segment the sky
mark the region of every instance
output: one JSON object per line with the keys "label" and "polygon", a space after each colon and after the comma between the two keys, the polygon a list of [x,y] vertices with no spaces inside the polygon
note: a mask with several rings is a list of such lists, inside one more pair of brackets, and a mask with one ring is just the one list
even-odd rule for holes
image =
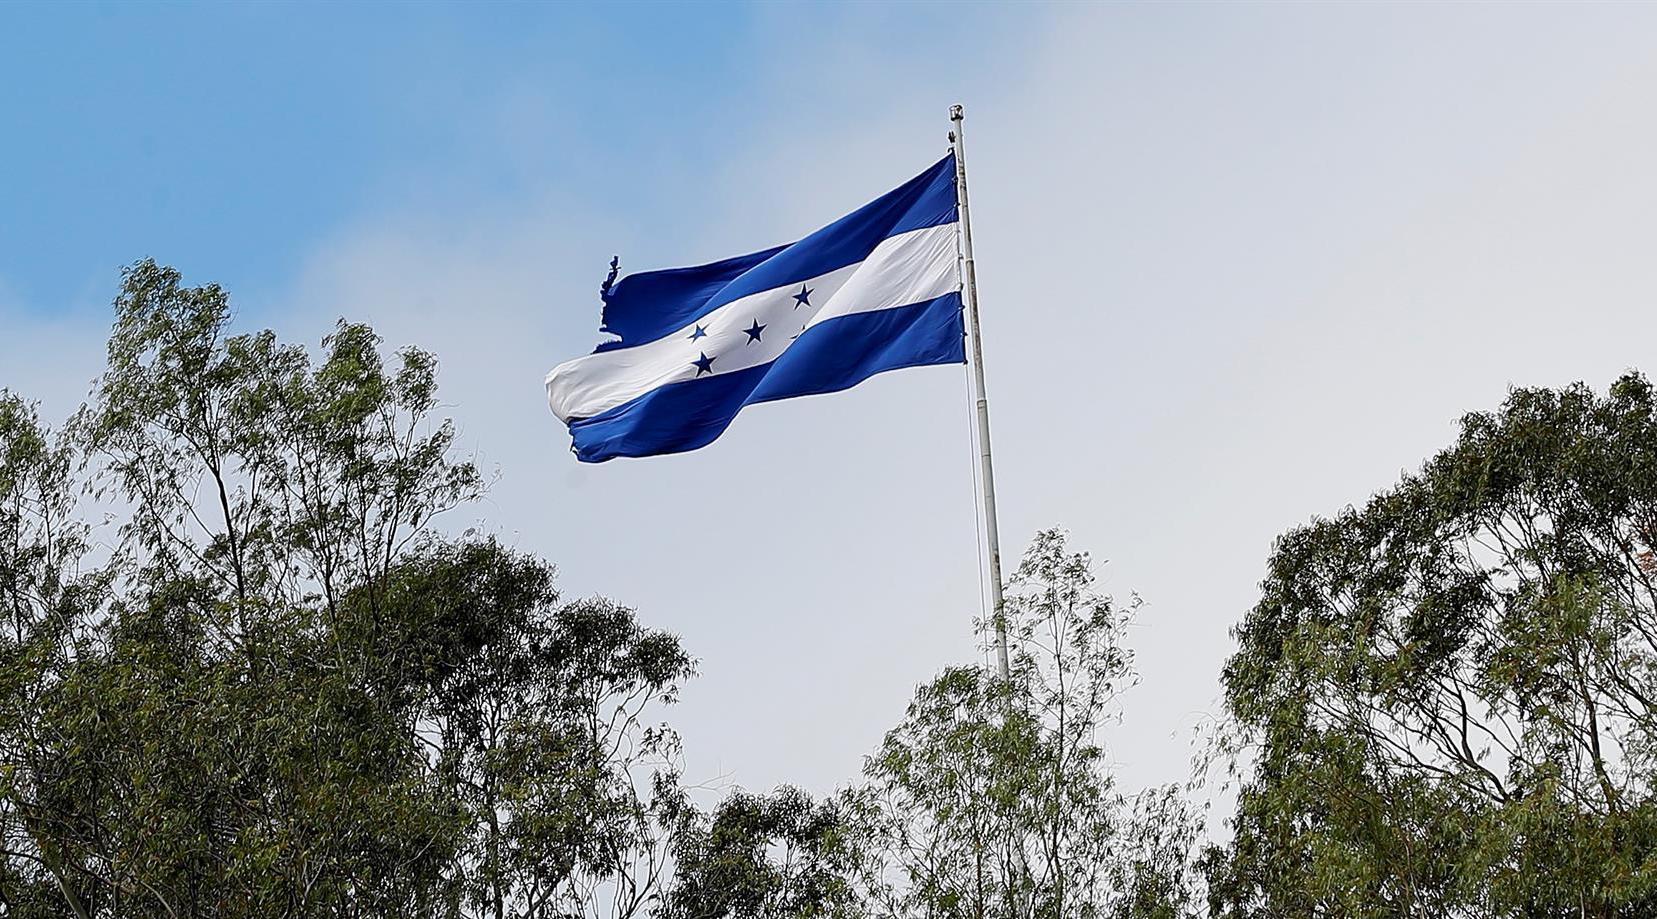
{"label": "sky", "polygon": [[765,790],[785,781],[822,793],[851,781],[919,685],[948,664],[982,659],[970,624],[981,608],[966,372],[943,366],[886,374],[845,393],[752,407],[710,448],[678,456],[580,466],[543,398],[544,372],[599,341],[597,288],[614,253],[629,271],[695,264],[796,239],[900,183],[945,153],[948,105],[964,103],[1002,539],[1011,564],[1037,529],[1062,525],[1095,559],[1102,589],[1146,601],[1129,635],[1140,676],[1105,738],[1125,789],[1185,779],[1197,730],[1220,713],[1219,675],[1278,533],[1367,499],[1451,441],[1462,413],[1497,407],[1511,386],[1594,385],[1652,364],[1657,314],[1657,5],[1151,4],[148,5],[0,5],[0,382],[66,418],[99,372],[121,266],[148,256],[231,290],[241,326],[315,344],[338,317],[370,322],[392,347],[417,343],[439,355],[443,401],[495,487],[448,526],[478,525],[557,563],[566,594],[612,596],[683,639],[702,667],[669,717],[685,737],[688,778]]}

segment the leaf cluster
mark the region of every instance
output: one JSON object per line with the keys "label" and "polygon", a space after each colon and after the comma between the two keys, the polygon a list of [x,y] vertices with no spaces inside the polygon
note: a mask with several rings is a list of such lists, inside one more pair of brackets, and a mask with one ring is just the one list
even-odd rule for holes
{"label": "leaf cluster", "polygon": [[[315,355],[265,332],[233,335],[228,297],[218,286],[186,287],[176,271],[145,260],[125,271],[104,372],[88,404],[62,432],[50,432],[21,398],[0,392],[0,882],[0,914],[11,916],[511,916],[638,915],[650,907],[667,866],[666,820],[682,806],[674,732],[649,718],[694,670],[676,637],[641,626],[630,610],[602,599],[563,600],[549,564],[473,535],[450,538],[433,524],[483,491],[474,464],[456,456],[453,425],[437,416],[436,359],[415,348],[388,354],[368,327],[340,322]],[[113,539],[95,540],[95,512],[114,519]]]}
{"label": "leaf cluster", "polygon": [[1457,442],[1366,505],[1288,532],[1275,546],[1259,603],[1235,632],[1239,648],[1224,670],[1227,704],[1250,754],[1230,847],[1211,861],[1216,910],[1239,916],[1557,915],[1638,916],[1657,908],[1657,580],[1657,403],[1648,380],[1630,373],[1602,396],[1585,387],[1514,390],[1500,411],[1465,416]]}

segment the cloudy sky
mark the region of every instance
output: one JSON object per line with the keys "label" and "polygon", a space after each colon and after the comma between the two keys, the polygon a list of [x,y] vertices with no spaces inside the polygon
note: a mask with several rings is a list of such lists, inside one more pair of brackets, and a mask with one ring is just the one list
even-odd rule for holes
{"label": "cloudy sky", "polygon": [[1106,590],[1147,600],[1132,636],[1142,674],[1108,740],[1128,787],[1185,777],[1193,728],[1218,710],[1218,674],[1276,533],[1369,496],[1451,439],[1460,413],[1497,405],[1509,386],[1607,382],[1657,360],[1657,5],[786,5],[744,6],[6,6],[0,9],[0,383],[40,400],[48,417],[67,416],[98,372],[119,267],[147,255],[232,290],[243,325],[314,343],[338,316],[371,322],[392,345],[420,344],[440,354],[445,396],[471,450],[500,478],[489,499],[466,517],[559,564],[568,593],[613,595],[684,638],[703,666],[672,718],[686,736],[691,776],[762,789],[787,780],[823,792],[851,779],[921,680],[976,653],[969,623],[980,607],[965,372],[949,366],[886,374],[848,393],[749,408],[715,445],[689,455],[579,467],[542,397],[544,371],[598,341],[596,288],[613,253],[631,270],[693,264],[797,238],[904,180],[944,153],[948,104],[965,103],[1004,545],[1015,556],[1035,529],[1062,524],[1096,557]]}

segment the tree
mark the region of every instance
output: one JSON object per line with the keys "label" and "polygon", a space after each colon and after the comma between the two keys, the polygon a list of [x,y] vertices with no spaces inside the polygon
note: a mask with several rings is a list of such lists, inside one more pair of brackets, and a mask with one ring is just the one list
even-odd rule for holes
{"label": "tree", "polygon": [[[866,768],[885,868],[873,891],[885,914],[951,917],[1076,917],[1180,915],[1188,907],[1189,812],[1170,790],[1155,790],[1131,805],[1115,788],[1100,735],[1118,693],[1134,681],[1130,655],[1122,640],[1138,599],[1124,608],[1094,590],[1089,556],[1069,551],[1062,531],[1039,532],[1011,581],[1004,614],[1013,650],[1010,680],[1003,681],[982,666],[954,667],[918,690],[903,722],[891,731]],[[1134,814],[1163,821],[1162,828],[1135,821]],[[1123,845],[1161,841],[1131,852]]]}
{"label": "tree", "polygon": [[376,628],[375,659],[419,677],[404,684],[424,694],[408,706],[417,714],[411,728],[427,747],[438,783],[461,806],[465,821],[454,873],[472,910],[487,916],[640,915],[650,906],[667,869],[667,828],[685,806],[676,768],[677,737],[668,727],[642,721],[650,705],[674,701],[678,683],[692,674],[694,665],[675,637],[639,626],[631,611],[600,598],[560,603],[550,565],[488,541],[427,544],[396,568],[384,604],[399,620]]}
{"label": "tree", "polygon": [[[415,348],[387,355],[368,327],[341,322],[324,341],[320,359],[267,333],[231,334],[229,298],[218,286],[186,287],[177,272],[146,260],[125,271],[105,370],[88,405],[63,434],[47,431],[20,398],[0,394],[0,601],[7,618],[0,653],[0,909],[8,915],[149,916],[636,916],[648,910],[664,877],[667,808],[680,806],[673,732],[646,719],[693,669],[676,637],[642,627],[631,611],[601,599],[562,601],[547,563],[505,549],[486,537],[447,538],[432,522],[482,493],[478,470],[454,455],[452,426],[436,416],[436,358]],[[97,553],[76,494],[84,487],[121,522],[110,551]]]}
{"label": "tree", "polygon": [[1499,412],[1468,414],[1455,443],[1366,505],[1285,533],[1273,550],[1260,601],[1235,632],[1239,648],[1224,670],[1227,705],[1247,758],[1230,847],[1207,857],[1215,911],[1230,916],[1642,916],[1657,911],[1657,717],[1657,555],[1657,401],[1646,378],[1630,373],[1601,398],[1586,387],[1514,390]]}
{"label": "tree", "polygon": [[341,321],[313,350],[231,330],[230,297],[215,285],[188,287],[177,272],[145,260],[123,273],[106,369],[87,404],[62,431],[50,430],[22,398],[0,390],[0,909],[8,917],[453,917],[457,919],[768,919],[772,917],[1176,917],[1189,911],[1191,815],[1177,794],[1162,788],[1130,801],[1115,789],[1099,734],[1133,671],[1122,637],[1130,613],[1094,591],[1088,557],[1069,553],[1058,531],[1040,534],[1014,579],[1005,616],[1015,644],[1011,680],[975,667],[953,667],[926,685],[866,768],[865,784],[820,801],[794,789],[734,794],[704,814],[681,782],[678,735],[656,717],[695,669],[680,641],[607,599],[561,597],[552,565],[471,530],[456,537],[437,522],[483,493],[482,475],[456,451],[453,427],[438,415],[436,357],[414,348],[388,353],[370,328]]}
{"label": "tree", "polygon": [[74,520],[73,450],[41,425],[33,406],[7,390],[0,390],[0,605],[4,606],[5,624],[0,633],[0,906],[7,915],[22,917],[59,915],[65,899],[76,914],[86,915],[79,894],[83,880],[73,872],[71,857],[54,839],[55,818],[38,779],[54,766],[46,755],[44,705],[78,660],[86,641],[87,621],[100,611],[105,590],[100,573],[82,570],[88,551],[88,528]]}
{"label": "tree", "polygon": [[846,796],[818,802],[800,790],[785,786],[765,796],[736,791],[724,799],[710,816],[687,810],[675,832],[673,853],[676,861],[673,881],[659,915],[663,919],[847,919],[869,915],[857,882],[869,859],[868,840],[862,835],[855,804]]}

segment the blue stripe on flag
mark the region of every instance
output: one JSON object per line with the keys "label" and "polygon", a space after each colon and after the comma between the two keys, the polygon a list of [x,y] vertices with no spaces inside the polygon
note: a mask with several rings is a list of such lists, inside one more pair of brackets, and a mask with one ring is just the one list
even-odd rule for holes
{"label": "blue stripe on flag", "polygon": [[905,307],[839,316],[808,329],[775,361],[739,371],[669,384],[593,417],[570,422],[574,450],[581,462],[599,462],[618,457],[637,457],[694,450],[717,439],[744,406],[755,403],[847,389],[875,374],[908,367],[965,362],[960,293],[954,293]]}
{"label": "blue stripe on flag", "polygon": [[604,306],[601,331],[619,336],[619,340],[599,344],[594,353],[645,344],[682,329],[696,319],[740,297],[794,284],[861,261],[884,239],[906,232],[956,221],[955,163],[952,153],[895,190],[797,242],[696,267],[639,273],[623,277],[611,290]]}

